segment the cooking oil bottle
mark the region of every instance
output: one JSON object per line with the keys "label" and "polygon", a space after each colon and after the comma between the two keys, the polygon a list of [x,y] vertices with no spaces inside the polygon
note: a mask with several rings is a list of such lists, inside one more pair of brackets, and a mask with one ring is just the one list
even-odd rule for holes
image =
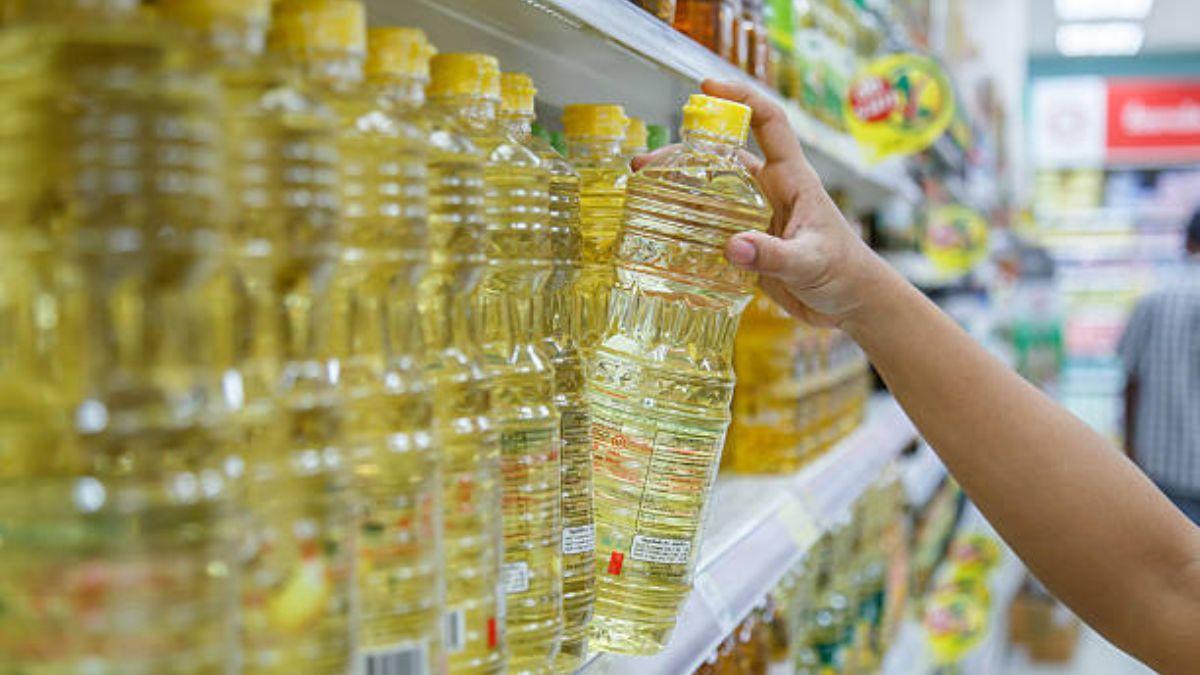
{"label": "cooking oil bottle", "polygon": [[496,118],[501,97],[499,65],[495,58],[478,54],[441,54],[433,59],[434,83],[439,98],[485,154],[485,234],[486,269],[473,299],[474,327],[490,379],[493,413],[500,441],[504,528],[504,561],[501,580],[506,596],[506,632],[509,672],[548,672],[558,652],[563,627],[562,608],[559,431],[559,417],[554,407],[554,371],[542,349],[539,313],[553,258],[548,229],[549,175],[537,154],[510,137]]}
{"label": "cooking oil bottle", "polygon": [[727,426],[734,383],[732,348],[740,314],[751,299],[754,276],[729,265],[722,252],[729,236],[743,230],[766,230],[772,211],[760,188],[735,157],[748,132],[750,112],[744,105],[695,94],[683,109],[683,145],[642,169],[629,180],[626,208],[616,254],[617,275],[609,305],[608,326],[587,373],[592,418],[598,578],[595,616],[590,629],[594,649],[634,654],[657,653],[667,644],[679,609],[689,592],[705,505],[716,472]]}
{"label": "cooking oil bottle", "polygon": [[444,564],[446,579],[445,647],[451,673],[494,674],[505,670],[505,647],[503,619],[504,597],[499,578],[503,554],[499,441],[491,414],[491,388],[472,324],[472,301],[485,267],[485,212],[484,153],[473,141],[458,118],[464,77],[459,68],[434,62],[431,67],[426,116],[430,126],[429,211],[431,267],[421,286],[421,309],[429,356],[430,377],[435,390],[435,415],[442,447]]}
{"label": "cooking oil bottle", "polygon": [[625,134],[622,143],[622,152],[627,163],[637,155],[644,154],[648,151],[648,129],[646,123],[641,119],[634,117],[628,117],[625,129]]}
{"label": "cooking oil bottle", "polygon": [[224,303],[215,267],[222,248],[219,89],[186,46],[140,18],[132,0],[56,0],[10,4],[1,38],[0,101],[0,256],[0,305],[4,328],[0,341],[0,436],[0,661],[8,672],[156,673],[185,669],[219,672],[234,664],[232,545],[227,486],[219,470],[224,426],[215,349],[225,327],[212,320]]}
{"label": "cooking oil bottle", "polygon": [[546,141],[532,134],[535,89],[528,75],[505,72],[502,76],[502,119],[513,136],[537,152],[550,176],[549,235],[553,258],[550,276],[539,311],[543,350],[555,372],[555,407],[560,417],[561,461],[561,493],[564,629],[562,645],[555,668],[561,672],[574,672],[587,654],[586,633],[594,598],[594,532],[591,485],[591,450],[582,358],[577,341],[576,283],[580,275],[581,243],[579,224],[579,176],[569,162]]}
{"label": "cooking oil bottle", "polygon": [[574,104],[566,107],[563,114],[563,123],[568,145],[568,158],[581,176],[580,225],[582,237],[582,273],[577,286],[580,345],[586,362],[601,339],[606,324],[609,292],[615,278],[613,257],[625,199],[625,185],[629,175],[629,166],[621,150],[627,122],[623,107],[615,105]]}

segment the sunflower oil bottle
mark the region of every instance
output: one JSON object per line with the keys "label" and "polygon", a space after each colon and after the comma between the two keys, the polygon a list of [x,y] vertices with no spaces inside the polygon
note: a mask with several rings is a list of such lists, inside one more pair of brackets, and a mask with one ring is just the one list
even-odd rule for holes
{"label": "sunflower oil bottle", "polygon": [[580,175],[580,226],[582,238],[582,273],[577,285],[578,307],[577,327],[580,335],[580,344],[586,362],[601,339],[607,320],[609,292],[614,280],[614,254],[625,198],[625,185],[629,175],[629,166],[622,151],[627,118],[621,105],[573,104],[566,107],[562,115],[568,148],[567,156]]}
{"label": "sunflower oil bottle", "polygon": [[648,128],[644,120],[634,117],[628,117],[625,129],[625,134],[622,143],[622,152],[627,164],[636,156],[648,152]]}
{"label": "sunflower oil bottle", "polygon": [[477,54],[440,54],[433,59],[433,83],[438,97],[485,154],[485,209],[487,266],[473,301],[474,327],[491,383],[492,411],[500,441],[504,528],[504,561],[501,580],[505,593],[505,617],[509,672],[548,672],[558,652],[563,626],[562,605],[559,432],[559,416],[554,407],[554,372],[543,349],[540,313],[553,258],[548,229],[549,175],[537,154],[512,138],[496,119],[501,98],[499,64],[493,57]]}
{"label": "sunflower oil bottle", "polygon": [[583,363],[577,340],[576,286],[581,268],[581,238],[579,226],[579,176],[569,162],[546,141],[532,134],[535,89],[529,76],[518,73],[503,73],[502,78],[502,118],[512,135],[537,152],[550,176],[549,235],[553,257],[551,273],[543,298],[545,305],[540,311],[543,348],[555,373],[555,407],[560,417],[562,494],[561,498],[563,577],[564,633],[556,670],[571,673],[581,664],[587,652],[586,633],[594,598],[594,531],[591,483],[591,451]]}
{"label": "sunflower oil bottle", "polygon": [[499,441],[491,414],[490,382],[474,332],[472,301],[485,267],[485,155],[467,133],[458,116],[462,77],[454,67],[431,66],[426,114],[430,129],[429,188],[430,270],[421,286],[421,308],[435,398],[435,414],[442,448],[444,564],[446,580],[445,648],[451,673],[502,673],[506,654],[503,626],[504,595],[500,582],[503,547]]}
{"label": "sunflower oil bottle", "polygon": [[0,339],[0,436],[0,661],[7,671],[116,673],[219,672],[235,662],[232,532],[226,483],[219,469],[224,425],[215,352],[225,326],[214,320],[224,303],[216,270],[222,244],[219,89],[183,44],[139,18],[136,1],[56,0],[10,5],[0,43],[4,95],[0,101],[0,256],[0,307],[5,328]]}
{"label": "sunflower oil bottle", "polygon": [[656,653],[666,646],[680,607],[689,593],[705,505],[716,472],[729,421],[734,382],[732,349],[740,315],[751,299],[754,277],[730,265],[722,254],[727,237],[744,230],[766,230],[772,210],[755,181],[735,158],[748,134],[750,111],[746,106],[696,94],[683,109],[683,145],[647,166],[629,180],[627,203],[617,250],[617,278],[613,287],[605,336],[589,366],[589,399],[591,403],[597,543],[598,588],[591,637],[597,650],[636,654]]}

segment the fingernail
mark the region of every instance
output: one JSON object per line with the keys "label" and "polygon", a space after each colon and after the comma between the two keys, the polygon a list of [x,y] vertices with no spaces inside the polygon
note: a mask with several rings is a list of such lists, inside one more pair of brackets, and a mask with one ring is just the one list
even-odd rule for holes
{"label": "fingernail", "polygon": [[757,250],[753,243],[745,239],[739,238],[734,238],[729,241],[727,248],[727,257],[733,264],[745,267],[752,265],[757,257]]}

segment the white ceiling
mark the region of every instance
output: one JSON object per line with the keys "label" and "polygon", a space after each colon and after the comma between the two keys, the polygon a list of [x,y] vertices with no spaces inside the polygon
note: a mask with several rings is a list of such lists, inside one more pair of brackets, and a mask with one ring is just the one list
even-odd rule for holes
{"label": "white ceiling", "polygon": [[[1155,0],[1151,13],[1145,21],[1146,37],[1141,53],[1200,52],[1200,4],[1195,0]],[[1055,34],[1058,22],[1054,7],[1054,0],[1030,0],[1030,52],[1035,55],[1056,55]]]}

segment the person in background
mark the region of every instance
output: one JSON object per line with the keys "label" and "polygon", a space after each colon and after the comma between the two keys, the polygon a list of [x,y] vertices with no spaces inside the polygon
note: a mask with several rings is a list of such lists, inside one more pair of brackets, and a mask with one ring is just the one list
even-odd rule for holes
{"label": "person in background", "polygon": [[1135,307],[1118,348],[1126,373],[1125,402],[1125,444],[1127,453],[1163,491],[1193,522],[1200,524],[1200,209],[1191,218],[1186,234],[1186,261],[1179,278],[1142,298]]}
{"label": "person in background", "polygon": [[[793,316],[814,324],[840,327],[858,342],[903,408],[988,520],[1044,585],[1107,639],[1162,673],[1194,673],[1200,671],[1200,532],[1133,463],[1098,433],[993,357],[934,304],[866,246],[839,211],[806,158],[783,110],[746,85],[705,81],[704,93],[745,103],[753,109],[751,124],[764,157],[742,156],[775,208],[770,232],[741,232],[728,239],[724,255],[734,266],[759,273],[763,289]],[[636,170],[652,159],[642,154],[632,162]]]}

